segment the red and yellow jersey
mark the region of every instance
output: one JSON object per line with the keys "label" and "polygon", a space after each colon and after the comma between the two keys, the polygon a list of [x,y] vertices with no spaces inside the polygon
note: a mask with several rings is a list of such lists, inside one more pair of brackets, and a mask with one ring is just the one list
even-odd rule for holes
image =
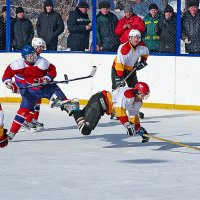
{"label": "red and yellow jersey", "polygon": [[139,59],[141,60],[139,61],[146,61],[148,57],[149,53],[149,51],[148,49],[142,41],[141,40],[135,48],[129,43],[131,42],[127,42],[119,46],[116,58],[114,59],[113,66],[111,67],[115,68],[117,75],[117,76],[121,77],[124,75],[124,71],[132,71],[134,68],[134,66]]}
{"label": "red and yellow jersey", "polygon": [[51,79],[53,79],[55,78],[57,74],[55,66],[42,57],[38,56],[38,58],[34,65],[31,65],[27,64],[23,58],[21,58],[15,61],[8,66],[5,71],[3,75],[2,80],[5,83],[10,80],[16,75],[20,76],[18,77],[23,77],[27,83],[32,84],[34,81],[34,79],[41,78],[45,76],[47,76]]}
{"label": "red and yellow jersey", "polygon": [[136,125],[136,129],[140,127],[140,123],[138,115],[140,109],[142,105],[142,101],[136,101],[135,96],[133,89],[134,88],[125,87],[121,87],[111,92],[106,91],[102,91],[103,95],[104,95],[107,107],[106,115],[107,114],[111,114],[115,112],[117,114],[116,115],[122,124],[126,123],[127,122],[131,122],[135,124]]}

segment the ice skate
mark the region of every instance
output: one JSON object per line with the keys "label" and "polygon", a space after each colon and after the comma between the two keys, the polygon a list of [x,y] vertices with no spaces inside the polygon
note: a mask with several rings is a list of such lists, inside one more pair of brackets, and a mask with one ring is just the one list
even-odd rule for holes
{"label": "ice skate", "polygon": [[33,127],[36,127],[36,131],[43,131],[44,129],[44,124],[37,121],[38,120],[32,119],[31,123]]}

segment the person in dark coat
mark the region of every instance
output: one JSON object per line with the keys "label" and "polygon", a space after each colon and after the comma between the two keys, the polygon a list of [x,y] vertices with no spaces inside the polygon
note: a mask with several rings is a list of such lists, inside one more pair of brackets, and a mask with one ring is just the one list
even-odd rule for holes
{"label": "person in dark coat", "polygon": [[6,6],[3,6],[2,9],[2,16],[0,18],[0,50],[5,50],[6,48]]}
{"label": "person in dark coat", "polygon": [[176,53],[176,15],[174,12],[173,8],[169,5],[167,5],[164,10],[164,15],[159,21],[156,27],[156,31],[159,36],[160,36],[160,40],[159,51],[162,53]]}
{"label": "person in dark coat", "polygon": [[25,12],[23,8],[21,7],[17,7],[16,10],[16,18],[15,22],[13,26],[13,39],[12,43],[14,51],[15,50],[21,50],[24,45],[31,44],[31,42],[34,36],[34,31],[32,23],[29,19],[25,18]]}
{"label": "person in dark coat", "polygon": [[67,48],[68,46],[71,50],[72,51],[85,51],[85,49],[89,49],[89,38],[90,32],[92,28],[91,26],[91,22],[88,16],[87,11],[89,7],[89,5],[85,2],[80,2],[76,8],[75,10],[70,13],[69,18],[67,22],[68,29],[69,31],[69,35],[67,41]]}
{"label": "person in dark coat", "polygon": [[199,5],[199,1],[197,0],[191,0],[189,1],[188,1],[186,5],[187,5],[188,9],[183,15],[181,21],[181,38],[185,43],[185,49],[186,53],[193,54],[200,54],[200,33],[199,35],[200,29],[200,10],[198,9]]}
{"label": "person in dark coat", "polygon": [[100,11],[97,16],[96,21],[97,19],[96,26],[96,31],[97,37],[96,41],[97,47],[97,51],[112,52],[117,52],[117,50],[120,44],[119,38],[115,33],[115,29],[117,25],[118,21],[118,19],[116,15],[111,12],[110,11],[110,3],[107,1],[103,1],[99,3],[99,7]]}
{"label": "person in dark coat", "polygon": [[44,3],[44,12],[40,13],[37,21],[36,26],[38,37],[42,38],[46,43],[46,50],[57,50],[58,41],[58,37],[64,30],[64,24],[61,15],[55,11],[54,12],[53,5],[53,4],[51,0],[46,0]]}

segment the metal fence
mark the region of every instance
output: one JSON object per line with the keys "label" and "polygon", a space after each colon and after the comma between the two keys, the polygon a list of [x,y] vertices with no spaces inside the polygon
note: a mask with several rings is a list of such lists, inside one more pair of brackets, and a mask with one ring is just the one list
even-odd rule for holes
{"label": "metal fence", "polygon": [[[51,0],[0,0],[0,52],[6,52],[19,51],[23,45],[31,43],[32,37],[42,37],[48,45],[47,52],[75,52],[79,51],[83,52],[100,53],[115,53],[116,51],[103,50],[97,46],[97,38],[105,37],[103,33],[109,30],[105,29],[99,30],[99,20],[101,24],[101,21],[98,17],[100,10],[99,5],[103,0]],[[157,4],[160,15],[159,22],[159,27],[157,24],[154,28],[159,34],[157,51],[151,51],[152,53],[161,54],[166,53],[171,55],[194,54],[200,54],[200,34],[198,33],[200,25],[200,12],[198,8],[198,0],[141,0],[123,0],[121,1],[109,0],[110,5],[109,9],[119,20],[124,17],[124,8],[128,6],[132,7],[134,13],[141,17],[144,21],[146,25],[146,31],[148,28],[148,23],[149,5],[153,3]],[[165,13],[170,11],[170,7],[166,8],[168,3],[173,8],[174,16],[173,22],[168,22]],[[83,15],[79,12],[80,10],[76,7],[83,1],[87,3],[89,7]],[[44,12],[45,6],[51,4],[51,3],[56,14],[51,16]],[[114,36],[109,40],[110,44],[115,36],[114,23],[107,27]],[[148,47],[148,41],[144,39],[152,36],[144,32],[142,39]],[[87,31],[82,28],[87,26]],[[83,47],[78,49],[77,45]],[[174,52],[169,50],[174,48]]]}

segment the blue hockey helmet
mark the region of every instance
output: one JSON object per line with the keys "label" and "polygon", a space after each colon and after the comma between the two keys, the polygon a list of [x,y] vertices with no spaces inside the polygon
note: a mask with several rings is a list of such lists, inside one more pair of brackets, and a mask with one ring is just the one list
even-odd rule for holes
{"label": "blue hockey helmet", "polygon": [[21,53],[22,57],[30,64],[34,64],[37,59],[37,57],[36,50],[30,45],[26,45],[22,48]]}

